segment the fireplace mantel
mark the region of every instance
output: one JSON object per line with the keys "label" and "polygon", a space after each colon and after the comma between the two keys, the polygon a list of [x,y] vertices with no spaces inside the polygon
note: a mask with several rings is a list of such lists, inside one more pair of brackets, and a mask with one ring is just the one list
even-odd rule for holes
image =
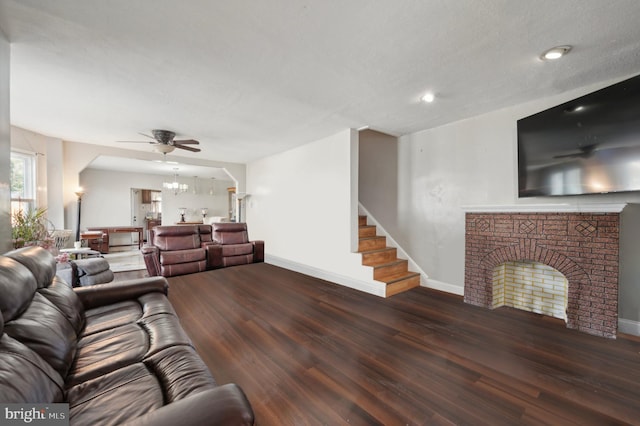
{"label": "fireplace mantel", "polygon": [[591,204],[588,203],[584,204],[521,204],[499,205],[481,205],[461,206],[466,213],[570,213],[574,212],[581,213],[620,213],[625,207],[627,203],[595,203]]}

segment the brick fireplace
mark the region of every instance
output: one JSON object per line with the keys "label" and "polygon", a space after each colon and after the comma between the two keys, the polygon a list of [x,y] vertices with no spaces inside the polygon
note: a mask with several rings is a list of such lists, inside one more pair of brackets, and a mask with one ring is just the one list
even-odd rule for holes
{"label": "brick fireplace", "polygon": [[493,278],[494,268],[508,262],[531,261],[550,266],[565,276],[568,282],[566,319],[567,327],[603,337],[615,338],[618,320],[619,229],[621,208],[617,205],[593,211],[550,210],[550,207],[531,209],[537,211],[483,211],[479,208],[467,209],[466,218],[464,299],[466,303],[493,309]]}

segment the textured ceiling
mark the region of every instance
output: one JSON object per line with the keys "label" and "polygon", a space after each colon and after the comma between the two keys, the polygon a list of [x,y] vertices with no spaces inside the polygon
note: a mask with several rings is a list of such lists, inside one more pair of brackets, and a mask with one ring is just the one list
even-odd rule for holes
{"label": "textured ceiling", "polygon": [[[148,144],[122,144],[115,141],[145,139],[138,134],[156,128],[173,130],[181,137],[201,140],[202,154],[177,151],[181,156],[244,163],[330,135],[346,128],[368,127],[399,136],[579,87],[640,72],[640,2],[636,0],[551,0],[547,1],[481,0],[430,1],[418,0],[242,0],[224,1],[202,0],[179,1],[159,0],[0,0],[0,26],[11,42],[11,119],[13,125],[67,140],[149,151]],[[564,43],[575,47],[562,61],[544,63],[537,58],[543,50]],[[434,104],[421,104],[418,98],[429,89],[438,95]]]}

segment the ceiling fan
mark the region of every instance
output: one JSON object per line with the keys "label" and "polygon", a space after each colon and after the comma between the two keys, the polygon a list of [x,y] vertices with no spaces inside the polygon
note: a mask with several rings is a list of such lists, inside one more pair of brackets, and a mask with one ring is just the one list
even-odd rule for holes
{"label": "ceiling fan", "polygon": [[193,152],[200,152],[200,149],[188,145],[199,145],[199,141],[191,139],[183,140],[176,140],[174,139],[176,135],[173,131],[157,129],[151,130],[152,136],[143,133],[139,133],[144,136],[154,140],[152,141],[121,141],[119,142],[134,143],[148,143],[154,145],[156,150],[164,154],[170,153],[176,148],[177,148]]}

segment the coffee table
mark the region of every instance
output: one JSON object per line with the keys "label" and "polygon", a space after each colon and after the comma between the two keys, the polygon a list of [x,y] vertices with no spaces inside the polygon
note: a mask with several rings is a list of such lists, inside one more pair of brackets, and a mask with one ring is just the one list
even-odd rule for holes
{"label": "coffee table", "polygon": [[81,248],[66,248],[58,250],[61,253],[67,253],[72,256],[75,256],[75,259],[80,259],[89,257],[93,256],[97,256],[101,257],[101,253],[92,249],[88,247]]}

